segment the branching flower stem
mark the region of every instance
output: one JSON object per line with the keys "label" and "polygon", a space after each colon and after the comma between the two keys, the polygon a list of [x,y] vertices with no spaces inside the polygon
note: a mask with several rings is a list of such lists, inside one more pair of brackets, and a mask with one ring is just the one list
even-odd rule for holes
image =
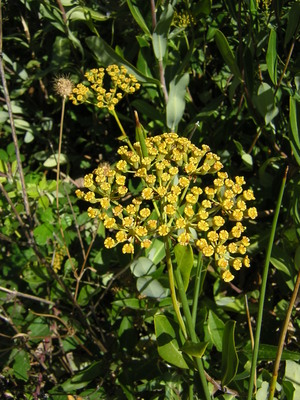
{"label": "branching flower stem", "polygon": [[251,400],[253,397],[254,380],[255,380],[260,338],[260,335],[262,326],[262,322],[264,305],[266,290],[268,274],[270,261],[276,230],[280,209],[284,192],[287,177],[288,167],[287,167],[283,178],[278,198],[273,220],[270,235],[265,261],[260,294],[259,305],[257,320],[257,326],[255,334],[255,340],[253,352],[249,384],[247,400]]}
{"label": "branching flower stem", "polygon": [[135,154],[136,152],[131,143],[123,127],[115,110],[116,109],[114,109],[110,111],[110,112],[115,119],[122,134],[121,139],[122,140],[126,141],[126,142],[130,148]]}

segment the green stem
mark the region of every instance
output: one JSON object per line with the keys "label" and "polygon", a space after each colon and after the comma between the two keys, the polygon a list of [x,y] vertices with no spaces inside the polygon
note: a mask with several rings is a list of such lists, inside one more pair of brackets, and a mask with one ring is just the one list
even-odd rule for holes
{"label": "green stem", "polygon": [[[184,314],[186,320],[188,333],[190,338],[192,342],[197,343],[198,339],[194,327],[193,322],[188,303],[180,270],[176,267],[174,274],[176,281],[179,294],[181,301]],[[202,387],[204,392],[205,400],[211,400],[211,398],[208,387],[203,364],[202,359],[198,357],[193,357],[197,367],[202,385]]]}
{"label": "green stem", "polygon": [[[277,349],[277,352],[274,364],[272,378],[270,384],[269,392],[269,396],[268,400],[273,400],[275,391],[279,368],[286,335],[288,328],[293,308],[296,301],[299,289],[300,283],[300,270],[299,270],[293,293],[291,298],[285,319],[281,332]],[[295,266],[298,267],[300,266]]]}
{"label": "green stem", "polygon": [[171,297],[174,309],[176,315],[181,329],[185,339],[187,338],[187,334],[185,325],[181,314],[176,295],[174,276],[174,274],[171,257],[170,247],[168,239],[169,238],[165,236],[164,241],[166,253],[166,260],[170,287]]}
{"label": "green stem", "polygon": [[193,327],[195,328],[198,305],[198,303],[199,295],[202,288],[201,289],[201,284],[204,280],[203,278],[201,281],[202,269],[203,265],[202,258],[202,253],[199,253],[197,263],[197,268],[195,280],[194,293],[193,298],[192,315],[192,319]]}
{"label": "green stem", "polygon": [[136,152],[129,139],[128,136],[125,131],[119,119],[117,114],[114,109],[109,112],[112,114],[116,121],[122,134],[122,137],[121,135],[120,140],[124,140],[128,145],[133,152],[136,153]]}
{"label": "green stem", "polygon": [[268,274],[271,254],[276,231],[276,228],[281,205],[287,177],[288,167],[287,167],[283,178],[278,198],[273,220],[271,230],[269,242],[268,244],[265,262],[263,274],[260,294],[258,314],[257,319],[257,326],[255,334],[255,340],[253,352],[251,368],[249,385],[248,394],[247,400],[251,400],[253,395],[254,379],[256,374],[256,370],[258,355],[259,346],[262,323],[264,304]]}

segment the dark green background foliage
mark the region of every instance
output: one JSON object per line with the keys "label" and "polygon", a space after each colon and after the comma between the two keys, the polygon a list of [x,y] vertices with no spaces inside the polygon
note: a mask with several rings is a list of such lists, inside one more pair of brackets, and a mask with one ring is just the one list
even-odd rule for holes
{"label": "dark green background foliage", "polygon": [[[223,283],[213,271],[208,270],[199,301],[196,329],[201,342],[207,343],[203,361],[208,373],[245,397],[248,389],[251,348],[244,295],[247,295],[254,329],[264,259],[279,190],[285,170],[289,167],[286,187],[275,236],[265,302],[259,358],[257,399],[263,399],[266,382],[270,379],[280,331],[300,266],[300,181],[299,90],[300,82],[299,37],[300,3],[296,1],[226,0],[222,1],[164,0],[156,1],[156,11],[151,10],[151,1],[37,0],[2,0],[3,62],[25,179],[30,215],[24,205],[7,103],[2,89],[0,116],[0,180],[1,186],[0,209],[0,365],[0,398],[11,399],[67,399],[68,394],[86,399],[189,399],[189,375],[185,370],[162,361],[160,341],[158,350],[154,328],[154,316],[160,311],[166,318],[160,321],[160,329],[173,332],[174,317],[169,296],[164,298],[168,285],[160,242],[156,241],[149,268],[146,258],[138,259],[136,269],[118,247],[111,250],[104,249],[105,228],[87,218],[86,205],[75,197],[75,189],[82,186],[82,177],[93,170],[100,162],[115,162],[120,133],[112,115],[91,105],[76,106],[66,102],[61,160],[62,182],[59,187],[59,215],[56,204],[56,162],[62,101],[53,88],[54,80],[62,74],[77,83],[83,81],[85,70],[116,64],[123,65],[140,80],[141,89],[118,104],[116,111],[130,139],[135,139],[134,110],[149,135],[175,131],[198,145],[206,142],[219,156],[230,176],[243,175],[247,183],[254,191],[259,215],[256,221],[248,224],[247,234],[251,239],[251,268],[238,271],[232,285]],[[299,371],[299,307],[296,303],[290,322],[280,371],[281,399],[293,399],[293,393],[299,394],[299,385],[290,383]],[[152,277],[154,295],[141,286],[141,277]],[[174,17],[174,13],[192,18],[186,25]],[[192,299],[194,274],[193,269],[187,295]],[[218,391],[215,398],[227,399],[231,396]],[[164,69],[165,91],[162,86],[162,65]],[[202,399],[201,391],[193,397]],[[174,336],[174,344],[182,341]],[[233,360],[237,353],[239,365]]]}

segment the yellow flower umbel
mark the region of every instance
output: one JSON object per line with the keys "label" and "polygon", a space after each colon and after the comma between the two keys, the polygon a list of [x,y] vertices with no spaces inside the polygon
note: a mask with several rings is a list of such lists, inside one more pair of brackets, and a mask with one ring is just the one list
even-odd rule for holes
{"label": "yellow flower umbel", "polygon": [[86,83],[79,83],[73,90],[69,98],[76,105],[86,102],[87,103],[95,104],[99,108],[106,108],[110,111],[113,111],[117,103],[127,94],[132,94],[141,87],[134,75],[127,73],[127,69],[123,66],[109,65],[106,69],[102,68],[95,68],[88,71],[85,74],[87,81]]}
{"label": "yellow flower umbel", "polygon": [[[174,133],[165,133],[145,140],[148,155],[144,158],[139,141],[135,143],[132,150],[125,146],[119,148],[118,153],[121,158],[113,167],[104,170],[101,166],[84,177],[84,185],[88,191],[77,190],[77,196],[92,204],[88,209],[88,213],[91,218],[100,218],[109,232],[114,234],[105,238],[104,244],[106,248],[111,248],[122,242],[122,253],[134,253],[136,244],[148,249],[155,237],[166,237],[185,246],[190,244],[206,257],[212,258],[223,279],[229,283],[234,277],[231,271],[250,266],[249,258],[246,252],[250,242],[248,237],[244,235],[246,227],[241,223],[245,218],[255,219],[257,215],[255,207],[248,207],[246,203],[255,199],[252,190],[243,189],[245,182],[243,177],[238,176],[232,181],[225,172],[218,156],[210,151],[207,145],[198,148],[186,138],[180,137]],[[137,195],[131,195],[128,188],[128,178],[134,178],[139,191]]]}

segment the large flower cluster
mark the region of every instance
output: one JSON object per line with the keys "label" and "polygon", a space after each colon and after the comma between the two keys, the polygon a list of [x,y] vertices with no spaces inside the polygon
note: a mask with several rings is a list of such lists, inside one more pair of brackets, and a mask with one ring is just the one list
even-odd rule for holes
{"label": "large flower cluster", "polygon": [[[127,73],[127,69],[123,66],[118,67],[118,66],[114,64],[108,66],[106,69],[102,68],[97,68],[86,71],[85,76],[88,82],[88,84],[80,83],[72,90],[72,94],[68,97],[72,100],[73,104],[77,105],[85,102],[94,104],[99,108],[106,108],[110,111],[114,110],[117,103],[123,98],[125,94],[132,94],[141,87],[134,75]],[[108,88],[104,88],[107,84],[107,80],[110,80],[110,84],[108,84]]]}
{"label": "large flower cluster", "polygon": [[[148,156],[142,150],[140,143],[136,142],[133,146],[134,151],[125,146],[121,146],[118,151],[121,159],[113,166],[100,166],[84,178],[84,185],[89,191],[76,190],[77,196],[92,204],[88,209],[88,213],[91,218],[100,218],[108,232],[115,233],[105,238],[104,246],[109,249],[122,242],[122,253],[134,253],[136,243],[144,248],[148,248],[156,236],[171,239],[183,245],[193,244],[205,257],[213,258],[225,281],[231,281],[233,277],[231,269],[239,270],[242,266],[249,267],[251,262],[246,254],[250,239],[244,235],[245,228],[242,222],[245,218],[255,219],[257,215],[256,207],[247,208],[247,202],[255,199],[252,190],[242,189],[245,182],[243,176],[238,176],[233,180],[229,179],[218,156],[212,152],[206,144],[199,149],[187,139],[174,133],[165,133],[145,140]],[[137,195],[131,194],[129,190],[129,179],[133,180]]]}

